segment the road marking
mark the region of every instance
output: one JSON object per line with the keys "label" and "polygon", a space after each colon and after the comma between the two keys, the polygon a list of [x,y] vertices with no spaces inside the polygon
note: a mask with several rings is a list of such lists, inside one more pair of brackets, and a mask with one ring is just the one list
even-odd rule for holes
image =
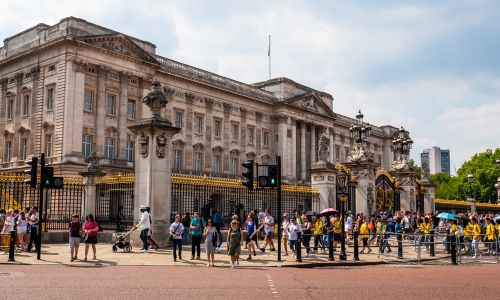
{"label": "road marking", "polygon": [[276,285],[273,280],[270,274],[268,272],[266,275],[268,279],[268,284],[270,288],[272,295],[273,293],[274,298],[280,298],[279,294],[275,286],[277,286]]}

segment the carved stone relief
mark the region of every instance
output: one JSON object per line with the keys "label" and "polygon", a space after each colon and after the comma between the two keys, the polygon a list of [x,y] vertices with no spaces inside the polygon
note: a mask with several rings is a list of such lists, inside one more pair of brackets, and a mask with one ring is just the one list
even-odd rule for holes
{"label": "carved stone relief", "polygon": [[163,134],[159,136],[157,136],[156,141],[157,145],[156,150],[157,157],[161,159],[165,158],[166,150],[167,139]]}
{"label": "carved stone relief", "polygon": [[149,136],[146,136],[142,131],[140,138],[139,136],[140,152],[143,158],[147,158],[149,153]]}

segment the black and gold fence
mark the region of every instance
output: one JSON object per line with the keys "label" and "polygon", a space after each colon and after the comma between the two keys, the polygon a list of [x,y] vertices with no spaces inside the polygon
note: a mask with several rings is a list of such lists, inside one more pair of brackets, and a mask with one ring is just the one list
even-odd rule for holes
{"label": "black and gold fence", "polygon": [[[71,219],[71,215],[75,213],[80,214],[82,210],[82,201],[84,193],[84,186],[81,178],[64,178],[64,188],[58,189],[45,190],[45,206],[39,209],[43,218],[42,223],[45,230],[66,230]],[[16,209],[23,210],[27,208],[39,205],[38,199],[39,189],[33,189],[23,181],[28,178],[23,173],[15,174],[0,174],[0,208],[7,210],[10,209]]]}
{"label": "black and gold fence", "polygon": [[[249,192],[246,187],[242,187],[241,180],[230,179],[214,178],[203,176],[187,176],[174,174],[172,177],[172,194],[171,221],[173,221],[176,214],[181,214],[197,212],[201,213],[203,217],[208,217],[211,211],[215,209],[221,214],[226,223],[233,214],[239,215],[241,220],[249,212],[260,208],[265,209],[270,209],[271,215],[276,216],[277,212],[277,195],[276,190],[261,190]],[[308,186],[292,185],[282,184],[282,205],[281,212],[290,214],[295,209],[302,211],[311,211],[315,201],[319,201],[319,193],[315,190]]]}
{"label": "black and gold fence", "polygon": [[104,176],[100,178],[96,186],[96,219],[103,230],[112,230],[123,231],[133,226],[134,215],[134,182],[135,178],[133,174],[123,175],[119,174],[115,176]]}

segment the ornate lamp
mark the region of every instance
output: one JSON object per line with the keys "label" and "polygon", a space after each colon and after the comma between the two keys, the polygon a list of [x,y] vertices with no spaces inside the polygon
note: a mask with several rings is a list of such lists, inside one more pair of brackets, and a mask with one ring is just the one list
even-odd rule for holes
{"label": "ornate lamp", "polygon": [[337,183],[337,195],[341,203],[341,214],[342,218],[341,227],[341,250],[339,256],[339,260],[346,260],[347,258],[345,246],[345,223],[344,225],[345,219],[345,203],[348,199],[348,193],[349,175],[341,169],[340,169],[336,177]]}
{"label": "ornate lamp", "polygon": [[475,199],[474,200],[473,188],[474,176],[472,173],[467,175],[467,180],[469,184],[469,201],[474,201]]}

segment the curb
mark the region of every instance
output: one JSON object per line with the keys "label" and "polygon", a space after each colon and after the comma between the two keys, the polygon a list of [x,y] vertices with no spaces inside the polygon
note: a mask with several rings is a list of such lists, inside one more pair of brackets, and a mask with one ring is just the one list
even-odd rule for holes
{"label": "curb", "polygon": [[387,262],[383,261],[353,261],[349,262],[345,261],[334,261],[330,262],[307,263],[299,263],[287,265],[282,265],[277,267],[288,268],[307,268],[328,267],[357,267],[368,266],[381,265],[388,264]]}

